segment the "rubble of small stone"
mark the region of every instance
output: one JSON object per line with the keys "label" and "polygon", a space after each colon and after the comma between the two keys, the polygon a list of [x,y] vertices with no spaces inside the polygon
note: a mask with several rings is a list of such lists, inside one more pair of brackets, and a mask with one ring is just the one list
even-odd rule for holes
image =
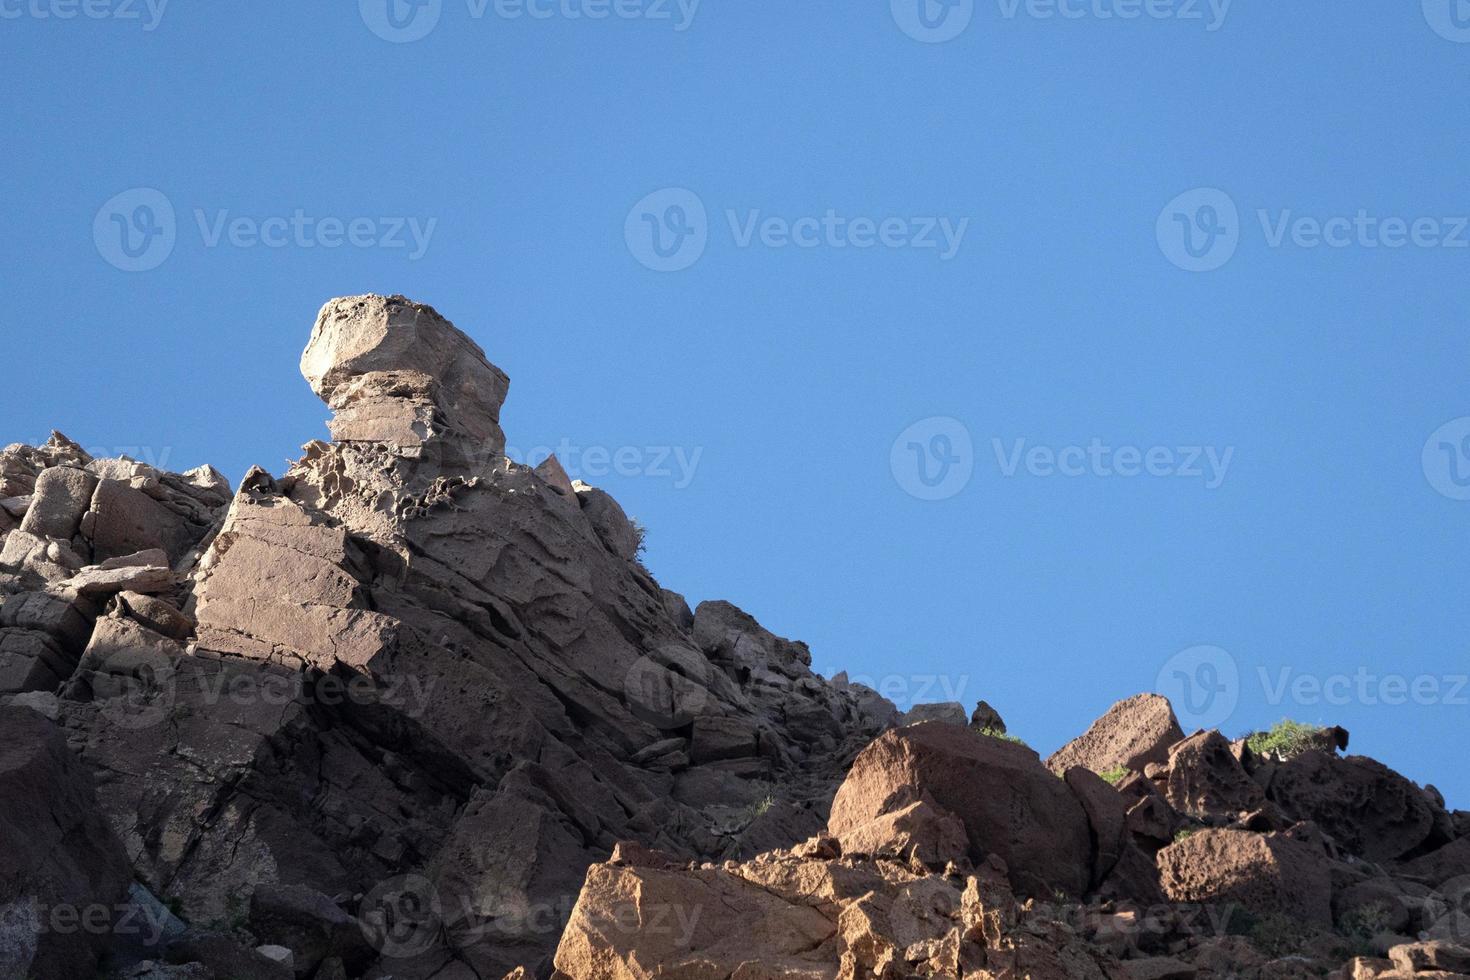
{"label": "rubble of small stone", "polygon": [[330,301],[318,316],[300,367],[331,412],[331,441],[313,441],[283,474],[253,469],[234,490],[209,466],[177,475],[125,458],[95,459],[65,436],[0,452],[0,977],[232,980],[431,980],[842,977],[1246,978],[1458,976],[1470,970],[1470,816],[1369,758],[1345,755],[1347,732],[1329,729],[1281,743],[1182,731],[1166,699],[1146,694],[1124,700],[1046,761],[1011,736],[992,705],[919,705],[906,714],[867,686],[813,673],[808,648],[775,635],[727,601],[690,606],[642,567],[640,529],[607,492],[570,479],[554,457],[533,468],[506,459],[499,415],[510,380],[438,312],[400,297],[361,296]]}

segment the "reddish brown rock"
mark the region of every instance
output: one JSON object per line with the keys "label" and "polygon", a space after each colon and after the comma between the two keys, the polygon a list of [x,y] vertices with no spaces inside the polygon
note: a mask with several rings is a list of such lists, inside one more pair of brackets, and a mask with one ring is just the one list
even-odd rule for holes
{"label": "reddish brown rock", "polygon": [[1284,916],[1322,929],[1332,926],[1332,885],[1327,857],[1317,848],[1282,834],[1261,834],[1229,830],[1202,830],[1166,848],[1157,855],[1163,886],[1170,899],[1177,902],[1234,903],[1257,916]]}
{"label": "reddish brown rock", "polygon": [[1102,774],[1121,767],[1141,772],[1148,763],[1166,761],[1170,746],[1185,737],[1167,699],[1159,695],[1144,693],[1116,703],[1082,735],[1067,744],[1047,759],[1047,767],[1060,774],[1076,765]]}
{"label": "reddish brown rock", "polygon": [[1398,859],[1424,842],[1432,830],[1434,817],[1429,803],[1418,786],[1380,763],[1362,756],[1338,757],[1314,750],[1293,758],[1276,769],[1269,783],[1268,794],[1292,819],[1313,821],[1349,852],[1377,862]]}
{"label": "reddish brown rock", "polygon": [[1230,743],[1216,731],[1198,733],[1170,748],[1166,795],[1169,804],[1176,811],[1198,819],[1217,818],[1233,818],[1258,808],[1265,802],[1265,794],[1244,770],[1231,750]]}
{"label": "reddish brown rock", "polygon": [[942,723],[928,723],[887,732],[861,752],[834,800],[829,828],[839,838],[883,815],[899,811],[926,797],[963,821],[975,861],[994,853],[1005,862],[1016,890],[1025,895],[1081,894],[1089,885],[1093,851],[1085,811],[1063,782],[1046,770],[1035,753],[1024,746]]}

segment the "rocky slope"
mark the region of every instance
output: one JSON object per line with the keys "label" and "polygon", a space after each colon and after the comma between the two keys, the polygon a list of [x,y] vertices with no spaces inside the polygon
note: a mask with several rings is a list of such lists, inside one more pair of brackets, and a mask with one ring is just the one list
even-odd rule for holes
{"label": "rocky slope", "polygon": [[1123,977],[1458,974],[1470,967],[1470,817],[1368,758],[1339,756],[1346,732],[1274,757],[1207,731],[1186,737],[1162,697],[1129,698],[1048,761],[1011,740],[993,707],[926,706],[905,716],[867,687],[813,674],[806,646],[775,636],[729,602],[689,606],[640,565],[640,531],[606,492],[570,480],[553,458],[533,470],[505,459],[498,414],[510,383],[476,345],[431,309],[396,296],[337,299],[323,307],[302,360],[302,374],[332,410],[332,442],[313,442],[283,475],[252,470],[234,493],[210,468],[172,475],[126,459],[93,459],[64,437],[0,452],[0,852],[0,977],[500,979],[1014,976]]}

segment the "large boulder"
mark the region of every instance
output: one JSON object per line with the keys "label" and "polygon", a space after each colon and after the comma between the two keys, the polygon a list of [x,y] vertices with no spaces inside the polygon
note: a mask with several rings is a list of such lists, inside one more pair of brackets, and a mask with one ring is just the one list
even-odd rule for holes
{"label": "large boulder", "polygon": [[1255,917],[1283,917],[1324,929],[1332,926],[1332,881],[1328,858],[1316,845],[1285,834],[1262,834],[1232,830],[1207,830],[1194,833],[1162,850],[1157,857],[1163,886],[1172,902],[1239,906]]}
{"label": "large boulder", "polygon": [[90,774],[69,750],[61,729],[36,712],[20,707],[0,707],[0,977],[92,977],[98,956],[107,944],[131,884],[131,874],[122,847],[99,812]]}
{"label": "large boulder", "polygon": [[979,734],[967,728],[939,723],[928,723],[887,731],[859,754],[833,802],[829,830],[838,837],[926,799],[958,818],[965,827],[972,858],[978,861],[993,854],[1005,861],[1013,887],[1024,895],[1049,897],[1061,892],[1078,896],[1088,888],[1092,873],[1093,853],[1086,811],[1065,784],[1046,769],[1035,752],[1020,744]]}
{"label": "large boulder", "polygon": [[1215,818],[1231,819],[1259,808],[1265,801],[1265,796],[1259,785],[1247,774],[1231,750],[1231,744],[1216,731],[1198,733],[1170,748],[1166,795],[1171,807],[1178,812],[1203,820]]}
{"label": "large boulder", "polygon": [[1120,701],[1094,722],[1085,733],[1068,743],[1047,759],[1046,765],[1059,775],[1074,766],[1082,766],[1100,774],[1122,767],[1141,772],[1148,763],[1161,763],[1167,760],[1169,747],[1185,738],[1167,698],[1160,695],[1144,693]]}
{"label": "large boulder", "polygon": [[1345,850],[1375,862],[1394,860],[1408,854],[1427,839],[1434,825],[1434,813],[1424,793],[1414,783],[1373,759],[1357,756],[1342,758],[1312,749],[1280,765],[1271,776],[1266,792],[1293,819],[1314,821]]}

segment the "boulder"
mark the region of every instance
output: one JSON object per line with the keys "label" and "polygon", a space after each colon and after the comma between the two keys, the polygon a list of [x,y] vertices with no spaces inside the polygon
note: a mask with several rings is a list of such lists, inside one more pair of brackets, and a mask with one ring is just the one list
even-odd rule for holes
{"label": "boulder", "polygon": [[1074,766],[1082,766],[1098,773],[1108,772],[1121,767],[1141,772],[1148,763],[1167,761],[1169,747],[1185,738],[1168,700],[1160,695],[1144,693],[1116,703],[1082,735],[1062,747],[1047,760],[1047,766],[1059,774]]}
{"label": "boulder", "polygon": [[643,545],[642,535],[614,498],[605,492],[580,481],[573,484],[576,498],[598,537],[609,552],[626,561],[635,559]]}
{"label": "boulder", "polygon": [[1064,782],[1082,805],[1089,822],[1093,844],[1092,887],[1096,888],[1114,869],[1128,844],[1127,809],[1126,802],[1116,789],[1091,770],[1079,766],[1070,768],[1064,775]]}
{"label": "boulder", "polygon": [[37,478],[30,505],[19,528],[26,533],[68,541],[78,533],[84,513],[88,510],[97,482],[96,477],[82,469],[66,466],[56,466],[41,472]]}
{"label": "boulder", "polygon": [[1424,883],[1437,889],[1451,879],[1470,875],[1470,838],[1460,838],[1431,852],[1401,864],[1395,868],[1395,873]]}
{"label": "boulder", "polygon": [[0,975],[8,977],[90,977],[114,927],[118,910],[130,889],[131,875],[123,849],[99,812],[90,775],[68,749],[62,730],[34,710],[0,706]]}
{"label": "boulder", "polygon": [[1313,821],[1350,853],[1378,862],[1400,858],[1424,842],[1433,828],[1434,817],[1429,803],[1417,785],[1378,762],[1361,756],[1339,757],[1315,750],[1303,753],[1277,767],[1270,780],[1267,793],[1292,819]]}
{"label": "boulder", "polygon": [[1015,890],[1029,896],[1080,895],[1088,888],[1094,863],[1087,813],[1064,783],[1045,769],[1036,753],[1023,745],[981,735],[967,728],[932,722],[886,732],[859,754],[832,804],[829,831],[838,838],[885,814],[896,812],[928,797],[935,805],[959,818],[965,828],[974,861],[996,854],[1006,865]]}
{"label": "boulder", "polygon": [[1438,971],[1470,975],[1470,947],[1441,941],[1432,941],[1400,945],[1389,950],[1389,958],[1399,970],[1407,974],[1413,974],[1428,971]]}
{"label": "boulder", "polygon": [[1238,905],[1255,916],[1283,916],[1323,930],[1332,926],[1332,883],[1327,857],[1318,848],[1283,834],[1261,834],[1231,830],[1201,830],[1163,849],[1157,858],[1164,890],[1171,901]]}
{"label": "boulder", "polygon": [[1231,750],[1230,743],[1215,731],[1199,733],[1172,746],[1169,755],[1166,796],[1169,804],[1176,811],[1201,820],[1234,818],[1258,808],[1265,802],[1265,794],[1244,770]]}

